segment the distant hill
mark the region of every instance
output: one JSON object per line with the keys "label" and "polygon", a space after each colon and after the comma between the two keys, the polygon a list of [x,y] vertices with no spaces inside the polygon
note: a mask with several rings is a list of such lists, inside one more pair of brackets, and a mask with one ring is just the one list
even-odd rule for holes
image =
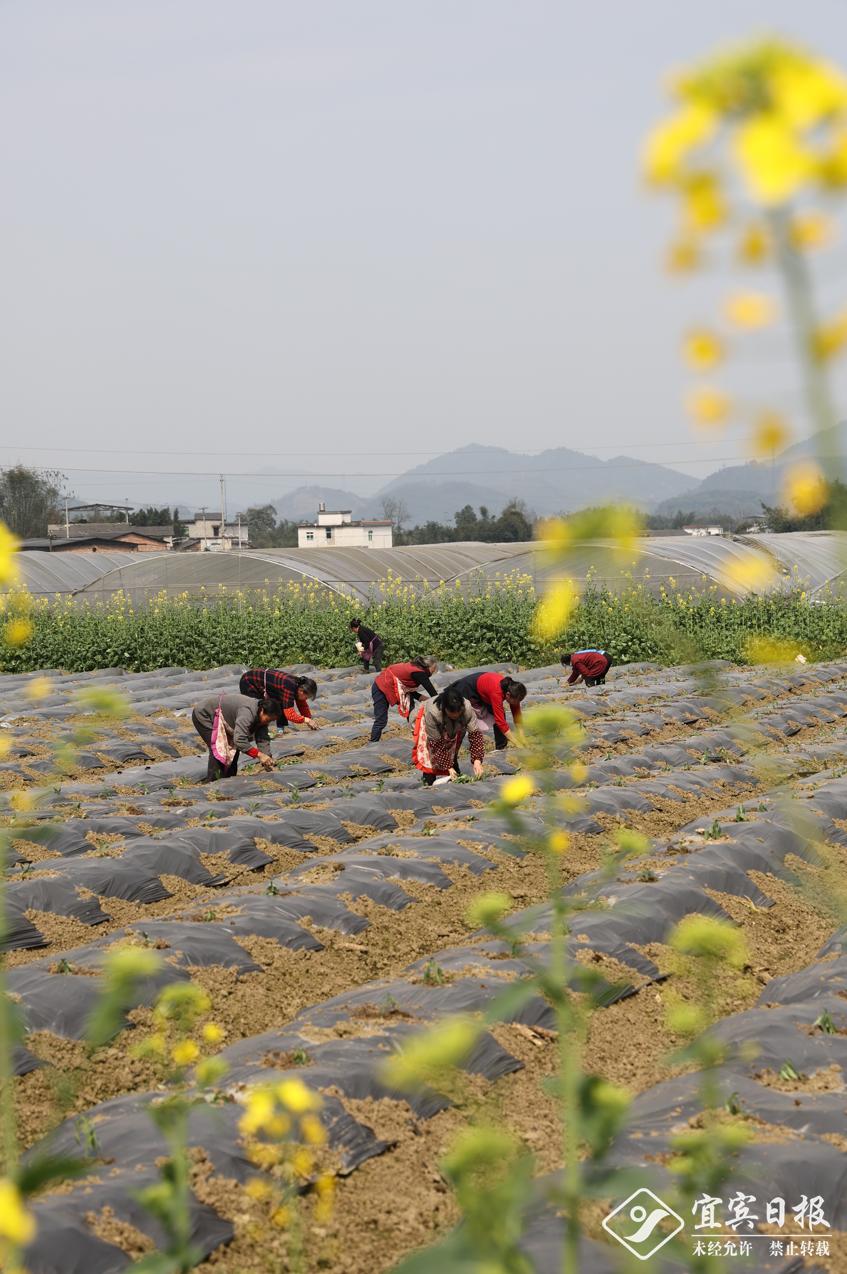
{"label": "distant hill", "polygon": [[350,510],[355,518],[369,516],[372,502],[344,489],[311,485],[299,487],[292,491],[269,502],[273,504],[280,518],[297,522],[314,520],[319,505],[322,501],[329,510]]}
{"label": "distant hill", "polygon": [[542,517],[617,500],[649,509],[659,500],[681,495],[699,486],[696,479],[663,466],[622,456],[605,461],[567,448],[555,448],[533,456],[500,448],[473,444],[442,455],[412,469],[387,484],[375,496],[365,499],[343,490],[313,486],[301,487],[272,501],[281,516],[297,519],[314,516],[320,499],[330,508],[351,508],[356,516],[382,516],[382,498],[400,500],[408,511],[407,526],[429,521],[451,522],[454,514],[465,505],[486,506],[495,515],[513,498],[522,501],[529,511]]}

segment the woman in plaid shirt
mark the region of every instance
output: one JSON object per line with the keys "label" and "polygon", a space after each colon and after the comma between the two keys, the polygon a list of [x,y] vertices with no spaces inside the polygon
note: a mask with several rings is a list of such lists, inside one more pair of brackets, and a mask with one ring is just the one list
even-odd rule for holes
{"label": "woman in plaid shirt", "polygon": [[314,730],[319,728],[312,719],[309,704],[317,696],[317,685],[312,678],[294,675],[279,669],[265,668],[255,668],[245,671],[240,680],[239,687],[240,693],[258,699],[272,698],[281,705],[282,711],[276,723],[280,731],[286,729],[287,723],[304,724],[310,729]]}

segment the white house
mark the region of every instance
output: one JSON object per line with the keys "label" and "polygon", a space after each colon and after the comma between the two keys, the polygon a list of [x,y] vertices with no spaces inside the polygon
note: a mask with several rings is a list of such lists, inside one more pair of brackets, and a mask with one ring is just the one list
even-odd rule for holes
{"label": "white house", "polygon": [[328,511],[322,503],[318,508],[317,522],[300,524],[298,528],[298,548],[321,547],[356,547],[391,548],[393,544],[393,524],[389,519],[353,521],[351,511]]}
{"label": "white house", "polygon": [[721,536],[723,533],[723,527],[713,525],[705,527],[691,527],[687,526],[682,528],[684,533],[688,535],[697,537],[712,536]]}
{"label": "white house", "polygon": [[199,549],[206,551],[225,551],[248,547],[248,531],[246,521],[242,521],[240,515],[236,522],[224,521],[220,513],[203,511],[195,514],[193,520],[187,523],[187,536],[199,542]]}

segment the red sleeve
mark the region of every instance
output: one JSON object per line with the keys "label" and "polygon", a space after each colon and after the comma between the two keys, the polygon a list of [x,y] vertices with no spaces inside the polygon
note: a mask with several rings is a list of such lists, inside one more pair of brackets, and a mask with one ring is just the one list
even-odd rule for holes
{"label": "red sleeve", "polygon": [[484,736],[481,731],[475,730],[468,733],[468,738],[471,760],[474,761],[483,761],[485,754],[485,747]]}
{"label": "red sleeve", "polygon": [[305,709],[305,715],[301,715],[297,708],[295,706],[283,708],[284,715],[289,722],[300,724],[304,722],[307,716],[312,716],[307,706]]}
{"label": "red sleeve", "polygon": [[574,684],[581,679],[581,674],[576,668],[572,666],[572,670],[571,674],[568,679],[567,684],[570,685]]}
{"label": "red sleeve", "polygon": [[477,683],[477,692],[482,700],[487,703],[492,709],[496,726],[505,734],[509,734],[509,728],[505,716],[503,695],[500,687],[501,675],[496,673],[482,674]]}
{"label": "red sleeve", "polygon": [[258,747],[254,746],[246,750],[247,756],[254,758],[258,757],[260,753]]}

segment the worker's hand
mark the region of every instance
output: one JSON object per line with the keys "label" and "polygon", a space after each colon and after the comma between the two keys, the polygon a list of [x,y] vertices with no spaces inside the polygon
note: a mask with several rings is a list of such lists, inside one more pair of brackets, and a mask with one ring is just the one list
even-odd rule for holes
{"label": "worker's hand", "polygon": [[313,731],[319,729],[318,724],[313,720],[308,718],[304,721],[308,729]]}
{"label": "worker's hand", "polygon": [[450,768],[448,772],[450,778],[455,780],[458,776],[458,773],[454,768]]}
{"label": "worker's hand", "polygon": [[263,768],[267,770],[275,768],[275,763],[272,756],[264,753],[260,753],[257,759],[258,759]]}
{"label": "worker's hand", "polygon": [[476,778],[482,778],[484,769],[482,761],[478,760],[474,760],[472,763],[473,771]]}

